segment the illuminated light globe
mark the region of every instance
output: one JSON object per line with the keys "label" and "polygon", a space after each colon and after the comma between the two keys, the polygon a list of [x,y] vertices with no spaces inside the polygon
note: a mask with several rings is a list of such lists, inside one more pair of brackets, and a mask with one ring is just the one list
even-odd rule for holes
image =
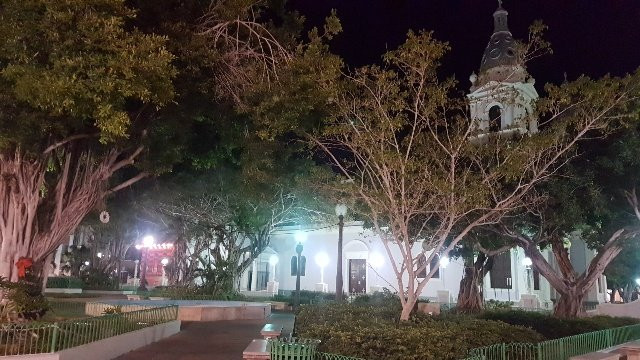
{"label": "illuminated light globe", "polygon": [[636,283],[640,286],[640,278],[636,278],[638,279],[635,279]]}
{"label": "illuminated light globe", "polygon": [[100,252],[98,252],[97,255],[98,258],[102,258],[103,254]]}
{"label": "illuminated light globe", "polygon": [[143,238],[143,246],[147,247],[151,247],[155,242],[155,238],[151,235],[148,235]]}
{"label": "illuminated light globe", "polygon": [[142,248],[142,245],[138,244],[134,246],[136,247],[135,248],[139,250]]}
{"label": "illuminated light globe", "polygon": [[384,257],[379,253],[371,253],[369,257],[369,262],[373,268],[381,268],[384,263]]}
{"label": "illuminated light globe", "polygon": [[440,267],[445,268],[449,265],[450,261],[449,257],[445,256],[442,256],[439,261]]}
{"label": "illuminated light globe", "polygon": [[164,266],[166,266],[169,262],[170,261],[166,258],[164,258],[161,260],[161,264]]}
{"label": "illuminated light globe", "polygon": [[84,265],[89,266],[90,264],[90,262],[89,261],[85,261],[84,264]]}
{"label": "illuminated light globe", "polygon": [[316,264],[322,268],[326,267],[329,263],[330,260],[328,254],[324,252],[319,252],[315,257]]}
{"label": "illuminated light globe", "polygon": [[304,232],[298,231],[300,232],[296,232],[295,236],[294,234],[295,240],[299,243],[303,243],[305,242],[307,238],[307,234]]}
{"label": "illuminated light globe", "polygon": [[268,261],[271,266],[273,266],[277,265],[279,261],[279,257],[275,254],[272,254],[269,258],[269,260]]}
{"label": "illuminated light globe", "polygon": [[522,260],[522,264],[526,267],[528,267],[532,266],[532,260],[528,257],[526,257]]}

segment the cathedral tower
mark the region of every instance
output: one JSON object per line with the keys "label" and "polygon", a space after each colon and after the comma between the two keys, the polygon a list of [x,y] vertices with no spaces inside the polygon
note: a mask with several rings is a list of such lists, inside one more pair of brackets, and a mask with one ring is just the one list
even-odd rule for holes
{"label": "cathedral tower", "polygon": [[508,12],[502,7],[501,0],[500,5],[493,15],[494,19],[494,31],[484,52],[478,75],[474,73],[470,77],[471,85],[470,94],[467,95],[470,101],[470,116],[476,123],[481,132],[520,133],[537,132],[537,121],[534,117],[533,107],[539,96],[534,87],[534,80],[528,74],[519,57],[515,41],[508,27]]}

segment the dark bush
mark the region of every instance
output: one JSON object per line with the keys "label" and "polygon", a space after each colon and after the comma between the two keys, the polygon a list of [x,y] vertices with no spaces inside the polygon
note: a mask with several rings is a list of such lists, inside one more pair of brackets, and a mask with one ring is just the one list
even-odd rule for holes
{"label": "dark bush", "polygon": [[80,278],[74,277],[61,276],[59,277],[47,277],[47,283],[46,288],[70,288],[79,289],[83,288],[84,284]]}
{"label": "dark bush", "polygon": [[632,318],[617,318],[605,316],[599,316],[574,319],[563,319],[555,317],[548,313],[532,312],[517,310],[497,310],[495,311],[486,311],[478,317],[482,319],[502,321],[509,324],[523,326],[530,328],[541,334],[547,339],[553,339],[611,328],[618,327],[640,323],[640,321]]}
{"label": "dark bush", "polygon": [[32,320],[41,318],[50,308],[50,306],[48,302],[41,292],[41,288],[39,284],[22,280],[18,282],[11,282],[4,279],[0,279],[0,287],[5,293],[9,301],[15,305],[15,309],[18,315],[22,318]]}
{"label": "dark bush", "polygon": [[82,274],[82,281],[84,284],[84,289],[91,290],[117,290],[119,287],[119,279],[96,269],[92,268]]}
{"label": "dark bush", "polygon": [[396,322],[398,314],[390,312],[388,307],[352,304],[302,306],[296,321],[296,336],[321,339],[320,350],[368,359],[413,359],[417,360],[428,359],[459,359],[464,357],[470,349],[502,342],[528,342],[535,343],[543,340],[542,336],[533,330],[496,321],[483,320],[465,316],[432,317],[424,315],[414,316],[411,321],[400,323]]}
{"label": "dark bush", "polygon": [[[315,304],[324,303],[328,302],[332,302],[335,298],[335,293],[328,293],[311,291],[305,290],[300,290],[300,305]],[[289,305],[293,305],[296,291],[292,291],[287,294],[282,294],[274,295],[271,300],[280,302],[284,302]]]}

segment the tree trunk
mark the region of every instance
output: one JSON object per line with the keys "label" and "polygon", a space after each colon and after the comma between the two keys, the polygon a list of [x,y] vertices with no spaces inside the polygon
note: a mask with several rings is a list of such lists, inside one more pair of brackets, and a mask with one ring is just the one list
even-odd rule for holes
{"label": "tree trunk", "polygon": [[472,259],[465,259],[465,265],[464,274],[460,282],[460,288],[456,307],[459,312],[466,313],[478,313],[482,311],[483,307],[483,301],[481,292],[481,288],[483,280],[483,276],[490,267],[491,259],[484,254],[480,253],[474,263]]}
{"label": "tree trunk", "polygon": [[412,312],[413,312],[415,306],[417,302],[417,297],[414,293],[410,293],[406,300],[402,305],[402,311],[400,317],[400,321],[408,321]]}
{"label": "tree trunk", "polygon": [[554,311],[554,315],[561,318],[574,318],[585,314],[583,303],[586,294],[582,292],[578,289],[574,288],[569,291],[568,293],[562,294],[555,305]]}
{"label": "tree trunk", "polygon": [[[20,257],[32,258],[34,264],[41,262],[67,240],[69,236],[83,219],[109,191],[107,187],[110,176],[119,169],[133,163],[133,159],[141,152],[141,148],[128,158],[121,159],[122,152],[112,150],[97,160],[91,152],[75,151],[75,147],[71,145],[58,153],[31,157],[17,150],[13,153],[0,153],[0,275],[12,281],[18,280],[15,264]],[[142,178],[137,176],[111,190],[116,191]],[[45,172],[51,168],[56,169],[47,174],[48,179],[45,187]]]}

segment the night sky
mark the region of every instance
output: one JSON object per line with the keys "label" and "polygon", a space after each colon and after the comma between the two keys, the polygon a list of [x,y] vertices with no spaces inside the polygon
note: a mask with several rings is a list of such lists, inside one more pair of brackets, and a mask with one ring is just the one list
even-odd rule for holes
{"label": "night sky", "polygon": [[[342,56],[351,67],[380,61],[380,56],[388,49],[393,49],[403,42],[409,29],[417,30],[424,29],[434,31],[436,38],[449,42],[453,49],[444,60],[443,75],[455,75],[465,90],[470,85],[468,79],[472,71],[478,71],[483,52],[493,31],[493,13],[497,6],[497,0],[293,0],[289,4],[306,16],[308,25],[320,25],[332,8],[336,9],[343,26],[343,33],[332,41],[332,50]],[[545,38],[551,42],[554,53],[535,60],[529,64],[529,71],[536,79],[539,91],[546,82],[562,83],[566,71],[570,80],[584,74],[597,78],[607,73],[618,75],[633,71],[640,65],[640,0],[504,0],[504,7],[509,13],[509,27],[515,38],[526,39],[529,25],[535,20],[540,19],[549,27]]]}

